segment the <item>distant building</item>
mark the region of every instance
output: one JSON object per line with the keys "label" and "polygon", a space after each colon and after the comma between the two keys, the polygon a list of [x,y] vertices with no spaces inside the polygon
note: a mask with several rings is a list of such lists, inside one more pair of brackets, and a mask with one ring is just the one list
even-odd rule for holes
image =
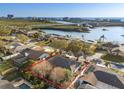
{"label": "distant building", "polygon": [[63,21],[67,21],[71,19],[69,17],[65,17],[64,16]]}
{"label": "distant building", "polygon": [[9,15],[8,13],[7,18],[10,19],[14,18],[14,15],[10,14]]}

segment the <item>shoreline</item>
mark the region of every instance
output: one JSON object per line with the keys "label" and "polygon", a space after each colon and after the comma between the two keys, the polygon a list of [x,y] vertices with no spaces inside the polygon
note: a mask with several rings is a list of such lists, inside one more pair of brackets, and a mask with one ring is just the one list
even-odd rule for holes
{"label": "shoreline", "polygon": [[69,32],[75,32],[86,33],[90,33],[90,31],[86,31],[74,30],[69,30],[65,29],[53,28],[41,28],[41,30],[58,30],[56,31],[60,30],[58,31]]}
{"label": "shoreline", "polygon": [[34,30],[38,29],[45,30],[45,29],[50,30],[58,30],[68,32],[90,32],[90,29],[87,27],[81,27],[74,25],[62,25],[58,26],[54,25],[56,26],[45,26],[35,27],[31,28]]}

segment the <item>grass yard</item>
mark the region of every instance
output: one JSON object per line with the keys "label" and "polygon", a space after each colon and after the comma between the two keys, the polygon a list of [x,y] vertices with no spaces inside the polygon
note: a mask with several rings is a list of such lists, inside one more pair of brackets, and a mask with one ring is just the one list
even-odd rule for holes
{"label": "grass yard", "polygon": [[43,46],[47,46],[49,43],[49,41],[41,41],[36,44],[37,45],[42,47]]}
{"label": "grass yard", "polygon": [[14,40],[16,38],[12,36],[0,36],[1,41],[3,39],[10,40]]}
{"label": "grass yard", "polygon": [[92,64],[85,73],[88,74],[89,72],[93,72],[95,69],[95,68]]}
{"label": "grass yard", "polygon": [[119,70],[110,68],[112,69],[109,69],[113,72],[117,73],[124,76],[124,72],[123,72]]}
{"label": "grass yard", "polygon": [[4,76],[4,80],[5,79],[9,81],[15,80],[16,79],[20,77],[21,76],[19,72],[15,71],[13,72],[8,74]]}
{"label": "grass yard", "polygon": [[101,58],[108,61],[118,62],[119,63],[124,63],[124,58],[120,56],[117,56],[108,54],[104,56]]}
{"label": "grass yard", "polygon": [[0,72],[8,69],[13,67],[12,64],[11,64],[7,62],[6,62],[2,64],[0,64]]}
{"label": "grass yard", "polygon": [[43,21],[34,21],[21,19],[1,19],[0,22],[0,26],[22,26],[20,27],[27,26],[35,25],[44,24],[52,24],[56,22],[51,22],[47,21],[49,22]]}
{"label": "grass yard", "polygon": [[68,31],[73,32],[71,31],[84,32],[88,32],[89,30],[87,28],[74,25],[57,25],[53,26],[46,26],[34,27],[34,29],[48,29],[57,30]]}
{"label": "grass yard", "polygon": [[0,65],[0,74],[6,70],[13,68],[13,65],[9,62],[5,62],[1,64]]}

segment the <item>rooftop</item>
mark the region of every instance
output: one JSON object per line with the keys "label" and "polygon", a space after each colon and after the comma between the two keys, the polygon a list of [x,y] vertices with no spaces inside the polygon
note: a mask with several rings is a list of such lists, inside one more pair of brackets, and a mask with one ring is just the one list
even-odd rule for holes
{"label": "rooftop", "polygon": [[66,68],[67,69],[71,69],[73,72],[80,64],[81,63],[68,59],[69,58],[65,58],[61,56],[56,56],[51,58],[47,61],[49,62],[53,65],[57,67]]}
{"label": "rooftop", "polygon": [[124,78],[118,77],[118,76],[111,73],[106,72],[102,71],[95,71],[94,74],[98,81],[102,82],[113,87],[119,88],[123,89],[124,87]]}
{"label": "rooftop", "polygon": [[28,49],[23,50],[21,53],[21,54],[26,56],[31,59],[38,59],[41,55],[45,53],[46,52],[41,51],[43,52],[39,51],[38,51],[27,48]]}
{"label": "rooftop", "polygon": [[116,89],[115,88],[123,89],[124,87],[124,78],[116,74],[111,72],[104,68],[100,67],[97,66],[97,69],[93,72],[88,74],[81,78],[79,79],[84,81],[85,81],[85,82],[98,88],[105,89],[114,89],[112,88]]}

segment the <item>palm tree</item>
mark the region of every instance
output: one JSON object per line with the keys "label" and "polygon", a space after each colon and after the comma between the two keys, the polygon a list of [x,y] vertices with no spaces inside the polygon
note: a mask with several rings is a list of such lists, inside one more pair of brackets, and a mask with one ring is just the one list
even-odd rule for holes
{"label": "palm tree", "polygon": [[121,35],[123,39],[124,39],[124,35]]}
{"label": "palm tree", "polygon": [[99,39],[100,43],[102,41],[103,43],[106,38],[103,34],[102,37],[101,35]]}
{"label": "palm tree", "polygon": [[81,35],[82,39],[83,41],[84,39],[84,35]]}
{"label": "palm tree", "polygon": [[105,65],[106,67],[110,67],[111,66],[111,62],[109,61],[105,61]]}

